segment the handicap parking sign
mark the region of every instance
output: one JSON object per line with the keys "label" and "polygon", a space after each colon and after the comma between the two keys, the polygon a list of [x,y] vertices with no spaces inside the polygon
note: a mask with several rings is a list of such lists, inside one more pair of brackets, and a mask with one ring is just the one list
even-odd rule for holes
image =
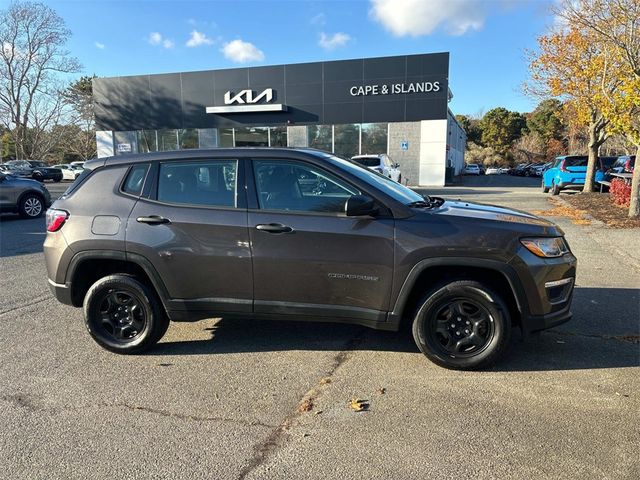
{"label": "handicap parking sign", "polygon": [[407,149],[408,151],[408,141],[404,140],[400,142],[401,149],[406,151]]}

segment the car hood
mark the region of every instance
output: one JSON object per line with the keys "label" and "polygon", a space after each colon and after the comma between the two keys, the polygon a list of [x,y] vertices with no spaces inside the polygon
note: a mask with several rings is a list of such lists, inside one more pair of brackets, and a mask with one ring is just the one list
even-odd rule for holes
{"label": "car hood", "polygon": [[447,200],[438,208],[430,211],[435,214],[446,216],[474,218],[475,219],[509,223],[541,227],[545,230],[549,230],[546,234],[563,234],[560,228],[552,222],[527,212],[491,205],[460,201],[451,201]]}
{"label": "car hood", "polygon": [[43,187],[41,183],[35,180],[34,180],[27,178],[19,177],[12,174],[11,175],[11,180],[14,185],[17,184],[26,187],[31,186],[29,187],[40,189],[38,190],[43,190]]}

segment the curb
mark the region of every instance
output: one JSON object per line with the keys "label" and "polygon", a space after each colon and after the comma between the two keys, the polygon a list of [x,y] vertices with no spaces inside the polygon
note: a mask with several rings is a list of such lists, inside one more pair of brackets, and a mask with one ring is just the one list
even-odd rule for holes
{"label": "curb", "polygon": [[[598,220],[594,217],[588,213],[584,213],[583,215],[585,219],[592,223],[590,226],[601,228],[606,228],[606,224],[602,221]],[[564,207],[573,209],[578,210],[577,208],[562,198],[560,195],[554,197],[550,197],[550,199],[554,199],[563,205]]]}

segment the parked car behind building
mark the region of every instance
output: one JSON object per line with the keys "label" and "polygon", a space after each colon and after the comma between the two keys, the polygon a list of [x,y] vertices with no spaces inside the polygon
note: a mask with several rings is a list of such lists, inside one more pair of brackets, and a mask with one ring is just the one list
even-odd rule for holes
{"label": "parked car behind building", "polygon": [[381,154],[377,155],[360,155],[352,157],[351,160],[357,163],[399,183],[402,181],[402,177],[399,164],[393,162],[389,156],[385,154]]}

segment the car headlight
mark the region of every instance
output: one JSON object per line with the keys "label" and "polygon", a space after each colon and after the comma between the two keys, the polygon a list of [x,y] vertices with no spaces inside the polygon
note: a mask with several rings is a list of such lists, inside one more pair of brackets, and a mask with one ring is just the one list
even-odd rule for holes
{"label": "car headlight", "polygon": [[570,252],[568,246],[563,237],[541,237],[539,238],[525,238],[521,239],[521,243],[531,252],[537,256],[545,258],[558,257]]}

